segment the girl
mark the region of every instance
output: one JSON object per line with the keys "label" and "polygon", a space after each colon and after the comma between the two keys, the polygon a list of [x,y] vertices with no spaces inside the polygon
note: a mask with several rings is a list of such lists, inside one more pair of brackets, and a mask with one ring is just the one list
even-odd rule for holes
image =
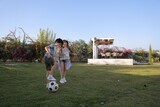
{"label": "girl", "polygon": [[67,82],[66,77],[66,73],[68,72],[66,72],[69,68],[70,70],[71,65],[70,58],[70,54],[68,42],[67,40],[63,40],[63,46],[62,51],[63,55],[64,56],[60,57],[60,63],[59,68],[60,72],[60,76],[61,80],[60,78],[60,83],[62,83],[62,84]]}

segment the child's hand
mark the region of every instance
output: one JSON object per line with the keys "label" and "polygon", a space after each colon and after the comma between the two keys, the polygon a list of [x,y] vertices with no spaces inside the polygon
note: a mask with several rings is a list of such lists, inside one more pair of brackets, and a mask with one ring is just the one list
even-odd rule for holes
{"label": "child's hand", "polygon": [[78,54],[74,53],[72,54],[76,56]]}
{"label": "child's hand", "polygon": [[54,57],[59,57],[59,54],[54,54]]}
{"label": "child's hand", "polygon": [[51,56],[49,52],[48,54],[48,58],[52,57]]}
{"label": "child's hand", "polygon": [[60,54],[59,55],[60,58],[64,57],[64,54],[62,53]]}

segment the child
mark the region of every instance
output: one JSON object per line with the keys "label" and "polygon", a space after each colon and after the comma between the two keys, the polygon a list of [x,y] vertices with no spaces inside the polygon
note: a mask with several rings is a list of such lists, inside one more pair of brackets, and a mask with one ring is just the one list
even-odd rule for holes
{"label": "child", "polygon": [[52,81],[50,80],[55,81],[57,80],[53,77],[54,69],[56,69],[58,65],[58,62],[57,57],[59,57],[59,53],[57,53],[57,49],[63,45],[63,43],[62,39],[58,38],[59,39],[56,39],[54,44],[51,44],[45,47],[46,53],[45,52],[45,57],[44,58],[47,72],[46,75],[47,80],[48,80]]}
{"label": "child", "polygon": [[68,43],[68,41],[67,40],[63,40],[63,45],[62,52],[63,56],[61,57],[60,58],[60,63],[59,68],[60,72],[60,76],[61,80],[60,78],[60,83],[62,83],[62,84],[66,82],[67,82],[66,77],[66,70],[67,70],[71,67],[70,56],[70,52],[68,48],[69,48]]}

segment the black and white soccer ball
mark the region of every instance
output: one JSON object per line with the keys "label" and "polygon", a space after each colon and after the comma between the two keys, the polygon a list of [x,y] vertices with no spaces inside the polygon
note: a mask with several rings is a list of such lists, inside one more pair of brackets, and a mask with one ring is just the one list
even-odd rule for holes
{"label": "black and white soccer ball", "polygon": [[54,92],[58,91],[59,87],[59,85],[54,81],[52,81],[48,83],[48,89],[50,92]]}

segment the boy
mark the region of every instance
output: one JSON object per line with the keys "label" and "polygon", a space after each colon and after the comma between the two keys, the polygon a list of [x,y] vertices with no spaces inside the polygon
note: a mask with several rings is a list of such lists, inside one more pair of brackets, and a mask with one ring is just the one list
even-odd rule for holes
{"label": "boy", "polygon": [[[55,40],[54,44],[51,44],[45,47],[46,53],[45,52],[45,57],[44,58],[47,72],[46,75],[47,80],[53,81],[57,81],[56,80],[53,76],[54,71],[57,67],[58,65],[58,61],[59,53],[56,52],[60,49],[59,46],[60,48],[63,44],[63,43],[62,39],[59,38]],[[52,67],[52,71],[51,69]]]}

